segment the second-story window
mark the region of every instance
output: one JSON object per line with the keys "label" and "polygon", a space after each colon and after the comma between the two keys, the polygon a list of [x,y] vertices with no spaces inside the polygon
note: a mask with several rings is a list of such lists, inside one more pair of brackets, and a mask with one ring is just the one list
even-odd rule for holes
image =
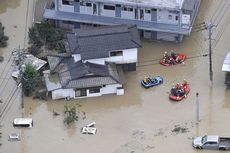
{"label": "second-story window", "polygon": [[123,54],[123,52],[121,51],[111,51],[110,54],[110,56],[122,56]]}
{"label": "second-story window", "polygon": [[104,9],[109,10],[115,10],[115,6],[109,5],[104,5]]}
{"label": "second-story window", "polygon": [[88,2],[81,1],[80,4],[82,6],[91,7],[92,5],[92,3]]}
{"label": "second-story window", "polygon": [[62,4],[65,5],[73,5],[73,0],[62,0]]}
{"label": "second-story window", "polygon": [[172,20],[172,15],[168,15],[168,19],[171,20]]}
{"label": "second-story window", "polygon": [[152,13],[151,12],[150,10],[146,9],[145,8],[145,13],[148,14]]}
{"label": "second-story window", "polygon": [[127,7],[126,6],[122,7],[122,10],[125,11],[133,12],[133,8],[131,7]]}
{"label": "second-story window", "polygon": [[178,21],[178,16],[175,16],[175,20]]}
{"label": "second-story window", "polygon": [[88,7],[91,7],[93,5],[90,3],[86,3],[87,8]]}

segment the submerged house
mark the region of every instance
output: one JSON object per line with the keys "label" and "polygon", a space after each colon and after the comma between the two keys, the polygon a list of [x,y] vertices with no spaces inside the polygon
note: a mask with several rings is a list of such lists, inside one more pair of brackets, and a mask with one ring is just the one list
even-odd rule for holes
{"label": "submerged house", "polygon": [[48,60],[50,65],[50,69],[49,73],[44,73],[46,80],[47,89],[51,92],[52,99],[69,98],[74,98],[91,97],[100,96],[106,94],[110,94],[114,93],[118,95],[124,95],[124,90],[122,86],[125,82],[124,81],[121,69],[117,68],[115,64],[111,64],[109,63],[105,65],[94,64],[88,62],[84,63],[81,61],[75,62],[73,57],[70,56],[66,57],[61,56],[48,56]]}
{"label": "submerged house", "polygon": [[57,26],[61,27],[72,28],[80,28],[82,24],[105,25],[118,25],[123,24],[132,25],[136,25],[139,30],[141,35],[146,38],[162,40],[173,41],[181,42],[186,35],[190,35],[195,20],[198,13],[199,8],[200,4],[200,0],[54,0],[55,7],[53,9],[47,5],[43,16],[47,19],[51,19],[56,21]]}
{"label": "submerged house", "polygon": [[47,56],[50,69],[43,72],[45,77],[46,85],[48,91],[51,92],[52,99],[69,98],[79,98],[99,96],[106,94],[124,95],[124,90],[123,86],[125,82],[123,71],[136,70],[137,56],[137,48],[141,47],[138,31],[135,26],[130,27],[123,25],[116,26],[100,27],[89,29],[81,29],[75,30],[67,35],[68,41],[67,49],[66,53],[58,54],[54,54]]}

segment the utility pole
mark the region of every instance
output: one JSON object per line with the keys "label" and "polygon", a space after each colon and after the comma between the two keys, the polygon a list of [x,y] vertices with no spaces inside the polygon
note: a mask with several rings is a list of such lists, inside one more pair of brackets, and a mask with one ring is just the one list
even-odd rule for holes
{"label": "utility pole", "polygon": [[210,85],[212,88],[213,84],[213,77],[212,62],[212,29],[214,26],[210,21],[208,25],[207,26],[207,27],[209,34],[209,39],[208,37],[209,41],[209,69],[210,81]]}
{"label": "utility pole", "polygon": [[199,113],[199,93],[196,93],[196,123],[198,124],[200,120]]}
{"label": "utility pole", "polygon": [[21,81],[22,80],[23,66],[23,62],[25,58],[25,49],[21,49],[19,45],[19,48],[14,50],[14,51],[12,52],[16,54],[15,61],[16,66],[18,71],[17,84],[17,86],[21,88],[21,105],[22,109],[24,109],[24,105],[23,94],[23,89]]}
{"label": "utility pole", "polygon": [[210,83],[210,87],[214,86],[213,85],[213,77],[212,62],[212,28],[216,26],[214,25],[213,25],[211,21],[208,24],[204,22],[203,22],[199,24],[195,27],[196,31],[197,32],[205,30],[208,30],[208,34],[209,46],[209,71]]}

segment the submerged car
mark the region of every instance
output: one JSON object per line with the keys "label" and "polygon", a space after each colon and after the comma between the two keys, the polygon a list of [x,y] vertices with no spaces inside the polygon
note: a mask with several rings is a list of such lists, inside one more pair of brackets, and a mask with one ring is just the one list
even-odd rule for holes
{"label": "submerged car", "polygon": [[95,135],[97,131],[98,130],[94,127],[84,127],[81,129],[81,133],[84,134],[91,134]]}
{"label": "submerged car", "polygon": [[163,83],[163,78],[160,76],[157,76],[153,77],[147,77],[142,80],[141,83],[143,87],[148,88],[159,85]]}

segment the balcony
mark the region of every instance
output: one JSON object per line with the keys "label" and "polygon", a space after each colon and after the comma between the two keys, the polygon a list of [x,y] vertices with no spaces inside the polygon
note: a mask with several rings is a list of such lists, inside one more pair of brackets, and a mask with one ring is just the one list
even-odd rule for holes
{"label": "balcony", "polygon": [[160,32],[173,33],[185,35],[189,35],[191,31],[192,28],[190,26],[188,29],[184,29],[180,26],[179,25],[175,25],[165,24],[147,21],[134,20],[117,18],[115,17],[109,17],[92,15],[82,14],[69,12],[65,12],[57,11],[50,9],[45,9],[44,16],[44,18],[57,20],[68,21],[78,22],[91,24],[108,25],[128,24],[129,25],[137,25],[138,29],[145,30],[156,31]]}

